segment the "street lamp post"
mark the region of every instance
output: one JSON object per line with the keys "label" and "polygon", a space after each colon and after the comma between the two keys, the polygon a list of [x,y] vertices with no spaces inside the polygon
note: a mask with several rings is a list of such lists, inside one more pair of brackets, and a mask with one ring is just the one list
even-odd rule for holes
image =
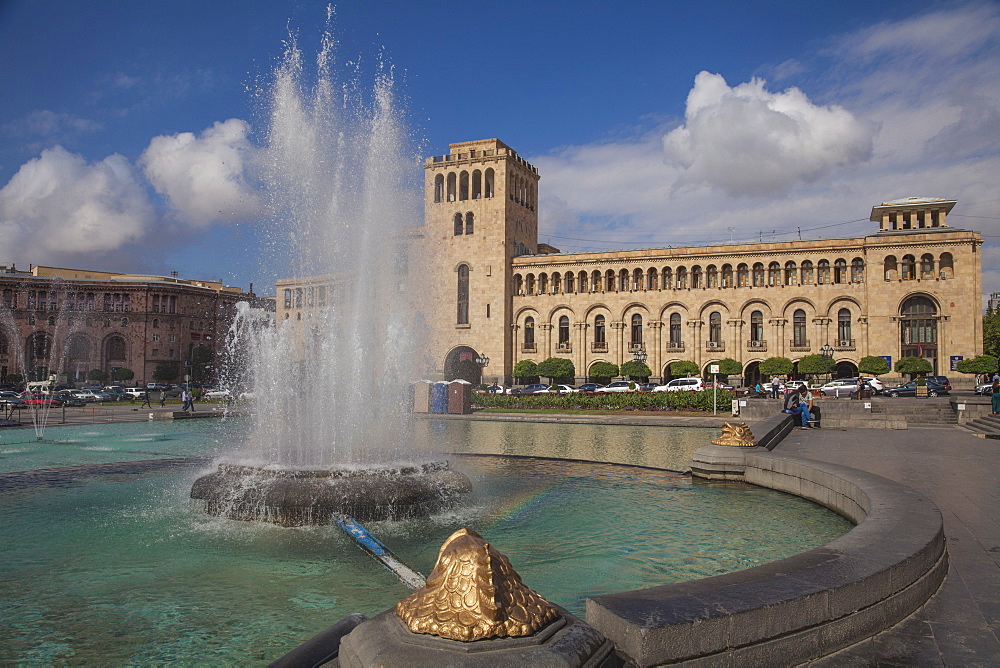
{"label": "street lamp post", "polygon": [[[633,360],[638,363],[645,363],[648,357],[647,353],[641,348],[637,348],[633,353]],[[629,379],[631,382],[631,375]]]}
{"label": "street lamp post", "polygon": [[[820,349],[820,353],[824,360],[831,361],[834,353],[834,349],[827,343]],[[832,368],[829,375],[832,380]]]}
{"label": "street lamp post", "polygon": [[482,373],[489,364],[490,360],[485,354],[480,353],[475,359],[475,362],[480,366],[481,370],[481,383],[482,381]]}

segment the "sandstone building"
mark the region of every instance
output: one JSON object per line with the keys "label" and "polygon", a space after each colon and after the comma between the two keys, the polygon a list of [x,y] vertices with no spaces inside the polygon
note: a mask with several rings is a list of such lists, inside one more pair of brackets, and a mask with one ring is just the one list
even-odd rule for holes
{"label": "sandstone building", "polygon": [[839,375],[855,375],[862,356],[886,356],[894,364],[900,357],[919,356],[929,359],[937,373],[948,374],[954,359],[982,354],[980,233],[950,227],[946,219],[956,201],[932,198],[905,198],[872,207],[872,232],[860,237],[772,243],[679,247],[565,254],[538,242],[538,171],[504,143],[493,139],[451,144],[449,154],[425,160],[425,222],[418,248],[428,259],[429,277],[422,283],[430,298],[430,356],[439,377],[479,380],[474,359],[483,354],[491,359],[483,377],[509,382],[513,366],[521,359],[540,361],[553,356],[572,359],[581,383],[595,362],[606,361],[620,365],[642,350],[656,381],[670,377],[669,363],[686,359],[703,368],[728,356],[744,364],[746,382],[756,380],[758,363],[774,355],[796,360],[831,346]]}
{"label": "sandstone building", "polygon": [[218,282],[37,266],[27,272],[0,266],[0,384],[8,374],[19,374],[30,380],[42,380],[55,373],[61,382],[82,384],[90,370],[100,369],[111,375],[116,367],[133,370],[136,382],[153,380],[153,372],[159,363],[174,363],[183,377],[196,347],[205,346],[214,353],[220,352],[238,300],[254,300],[254,295]]}

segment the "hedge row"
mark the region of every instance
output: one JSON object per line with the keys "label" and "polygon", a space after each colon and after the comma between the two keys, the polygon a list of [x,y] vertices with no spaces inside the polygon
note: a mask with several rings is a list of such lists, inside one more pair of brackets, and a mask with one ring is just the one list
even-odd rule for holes
{"label": "hedge row", "polygon": [[[515,396],[496,394],[477,395],[473,399],[474,406],[480,408],[509,408],[625,410],[689,410],[710,411],[713,407],[713,390],[704,390],[697,392],[686,391],[680,392],[636,392],[589,394],[585,393],[525,395]],[[717,406],[729,406],[735,397],[734,392],[719,390],[717,396]]]}

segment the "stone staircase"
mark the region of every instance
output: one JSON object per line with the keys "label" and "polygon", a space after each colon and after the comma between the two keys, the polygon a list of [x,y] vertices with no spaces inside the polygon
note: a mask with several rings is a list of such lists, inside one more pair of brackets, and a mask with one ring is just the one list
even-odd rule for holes
{"label": "stone staircase", "polygon": [[872,414],[881,414],[894,415],[906,418],[907,424],[942,424],[953,425],[958,424],[958,415],[947,399],[917,399],[913,398],[885,399],[880,398],[872,402]]}
{"label": "stone staircase", "polygon": [[964,427],[975,433],[991,435],[1000,435],[1000,415],[986,415],[965,423]]}

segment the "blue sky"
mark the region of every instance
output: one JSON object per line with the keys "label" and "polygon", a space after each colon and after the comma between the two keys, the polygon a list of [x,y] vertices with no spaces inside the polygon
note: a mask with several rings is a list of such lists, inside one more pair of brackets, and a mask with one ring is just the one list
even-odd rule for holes
{"label": "blue sky", "polygon": [[[540,238],[564,250],[590,250],[735,241],[848,236],[872,230],[867,214],[879,202],[917,194],[959,199],[951,224],[987,234],[983,290],[1000,292],[1000,7],[996,3],[886,2],[391,2],[349,0],[335,5],[339,67],[370,73],[380,49],[393,65],[421,154],[445,154],[448,143],[498,136],[540,168]],[[0,240],[0,264],[54,264],[214,278],[264,292],[283,269],[260,255],[264,215],[249,205],[255,186],[246,156],[262,145],[262,113],[251,92],[271,75],[292,29],[307,55],[318,47],[328,6],[322,2],[141,2],[0,0]],[[186,190],[181,176],[206,169],[217,178],[197,193]],[[171,150],[183,137],[189,151]]]}

